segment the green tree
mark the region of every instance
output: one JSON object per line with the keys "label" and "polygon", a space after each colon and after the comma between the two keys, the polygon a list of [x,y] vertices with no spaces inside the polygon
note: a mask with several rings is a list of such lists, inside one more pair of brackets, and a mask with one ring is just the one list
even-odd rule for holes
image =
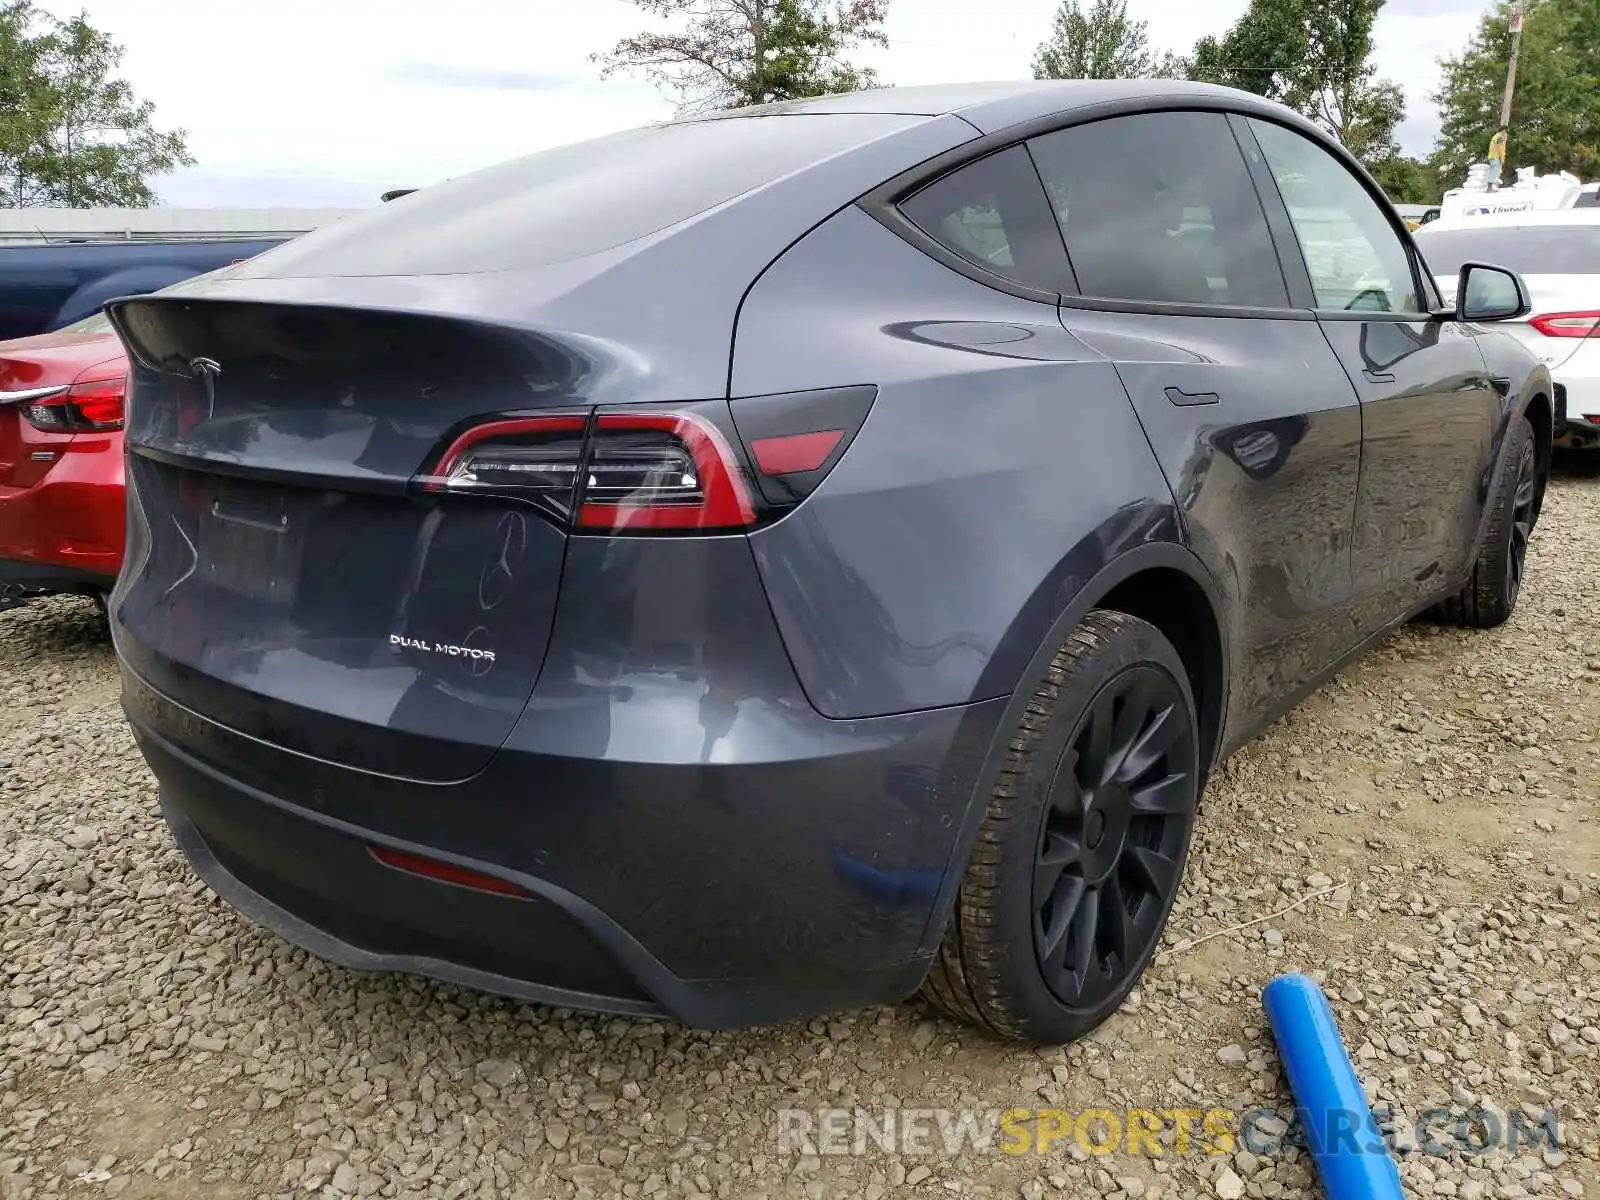
{"label": "green tree", "polygon": [[1442,189],[1430,165],[1412,158],[1397,154],[1369,165],[1371,172],[1391,202],[1398,204],[1418,204],[1435,203],[1442,197]]}
{"label": "green tree", "polygon": [[[1534,166],[1542,173],[1566,169],[1586,179],[1600,173],[1600,0],[1530,0],[1526,11],[1508,141],[1507,173],[1518,167]],[[1446,187],[1460,186],[1471,163],[1485,159],[1491,137],[1498,128],[1510,46],[1509,5],[1502,0],[1482,17],[1472,38],[1460,54],[1444,59],[1441,83],[1433,98],[1440,108],[1441,133],[1431,162]]]}
{"label": "green tree", "polygon": [[0,3],[0,205],[12,206],[21,203],[14,196],[28,189],[24,168],[25,159],[35,152],[44,131],[44,116],[50,107],[41,60],[43,48],[38,39],[32,36],[33,14],[27,3]]}
{"label": "green tree", "polygon": [[697,112],[850,91],[877,84],[874,71],[850,62],[846,55],[857,46],[887,46],[882,27],[889,0],[630,0],[654,18],[676,20],[678,27],[670,32],[648,31],[620,40],[609,53],[595,56],[605,75],[636,70],[676,97],[681,112]]}
{"label": "green tree", "polygon": [[1398,84],[1377,78],[1372,61],[1372,28],[1385,0],[1252,0],[1250,7],[1223,36],[1201,38],[1190,59],[1190,77],[1237,87],[1286,104],[1324,127],[1356,155],[1368,164],[1383,161],[1398,153],[1393,133],[1404,114],[1404,96]]}
{"label": "green tree", "polygon": [[1128,18],[1126,0],[1095,0],[1086,14],[1079,0],[1063,0],[1054,17],[1050,36],[1039,45],[1032,63],[1036,79],[1119,79],[1149,77],[1157,66],[1148,45],[1147,22]]}
{"label": "green tree", "polygon": [[0,8],[0,206],[148,206],[156,200],[149,178],[194,161],[187,151],[182,131],[162,132],[153,125],[153,104],[137,99],[126,81],[116,76],[125,51],[105,34],[91,27],[83,15],[62,22],[35,8],[28,0],[13,0]]}

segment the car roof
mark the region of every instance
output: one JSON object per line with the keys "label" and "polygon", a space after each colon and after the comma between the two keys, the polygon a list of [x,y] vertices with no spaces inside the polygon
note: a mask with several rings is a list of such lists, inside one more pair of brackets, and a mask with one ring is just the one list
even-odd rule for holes
{"label": "car roof", "polygon": [[709,120],[809,114],[861,113],[960,117],[984,133],[996,132],[1012,125],[1111,103],[1141,100],[1183,100],[1226,101],[1228,107],[1269,112],[1285,111],[1249,93],[1215,85],[1173,80],[1134,79],[1128,80],[1023,80],[886,87],[726,110],[694,119]]}
{"label": "car roof", "polygon": [[1476,215],[1453,215],[1432,222],[1418,231],[1431,233],[1478,228],[1498,228],[1585,226],[1600,225],[1600,208],[1582,208],[1535,211],[1527,210]]}

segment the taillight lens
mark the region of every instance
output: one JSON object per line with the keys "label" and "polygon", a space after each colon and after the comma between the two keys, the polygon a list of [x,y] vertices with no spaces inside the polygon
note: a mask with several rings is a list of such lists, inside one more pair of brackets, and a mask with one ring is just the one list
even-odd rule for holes
{"label": "taillight lens", "polygon": [[713,533],[747,529],[778,518],[809,495],[836,465],[863,424],[876,396],[876,387],[864,386],[696,403],[664,412],[615,407],[591,411],[493,417],[461,431],[412,486],[424,494],[471,496],[524,503],[577,532],[636,533]]}
{"label": "taillight lens", "polygon": [[756,513],[741,467],[727,439],[709,420],[691,413],[663,414],[618,412],[600,414],[596,419],[576,523],[584,529],[705,531],[745,528],[756,523]]}
{"label": "taillight lens", "polygon": [[25,419],[36,428],[50,432],[108,432],[122,429],[124,425],[127,382],[125,375],[115,378],[75,384],[60,396],[25,405],[20,410]]}
{"label": "taillight lens", "polygon": [[430,490],[497,495],[510,498],[549,499],[569,508],[584,450],[589,418],[581,414],[492,421],[469,429],[451,444],[424,485]]}
{"label": "taillight lens", "polygon": [[469,428],[450,444],[432,471],[416,480],[423,491],[525,501],[584,530],[709,532],[748,528],[759,519],[741,461],[729,440],[709,418],[691,411],[669,412],[610,411],[593,416],[569,414],[491,420]]}
{"label": "taillight lens", "polygon": [[1587,311],[1544,314],[1531,318],[1529,324],[1545,336],[1564,338],[1584,338],[1595,334],[1600,327],[1600,311]]}
{"label": "taillight lens", "polygon": [[731,402],[732,417],[755,465],[755,478],[764,499],[774,507],[793,507],[812,493],[836,466],[863,425],[876,398],[877,389],[869,384],[805,392],[740,398]]}

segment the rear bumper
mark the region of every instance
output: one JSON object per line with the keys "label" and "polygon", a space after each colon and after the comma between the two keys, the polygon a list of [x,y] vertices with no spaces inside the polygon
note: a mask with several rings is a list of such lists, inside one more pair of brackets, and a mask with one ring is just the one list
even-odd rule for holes
{"label": "rear bumper", "polygon": [[390,842],[372,833],[325,822],[311,814],[264,796],[252,795],[145,731],[139,742],[162,780],[160,807],[178,845],[207,886],[249,919],[319,957],[355,970],[415,973],[506,995],[570,1007],[642,1015],[661,1011],[568,912],[550,899],[501,896],[409,875],[381,864],[367,847]]}
{"label": "rear bumper", "polygon": [[115,572],[108,574],[74,566],[28,560],[0,559],[0,593],[12,592],[33,593],[90,592],[109,592],[115,581]]}
{"label": "rear bumper", "polygon": [[[1559,372],[1554,380],[1565,411],[1566,422],[1557,431],[1557,445],[1582,448],[1600,445],[1600,376],[1582,376]],[[1600,350],[1588,357],[1600,358]]]}
{"label": "rear bumper", "polygon": [[[971,781],[949,773],[975,772],[999,714],[999,703],[875,722],[871,739],[807,762],[696,764],[687,791],[682,767],[505,753],[475,779],[454,785],[420,784],[338,768],[244,739],[162,697],[124,666],[124,702],[141,749],[159,780],[164,813],[180,847],[209,886],[247,917],[320,957],[357,969],[408,972],[557,1006],[632,1014],[666,1014],[695,1025],[727,1029],[900,1000],[920,983],[938,939],[933,919],[946,871],[953,869]],[[389,847],[490,874],[527,890],[532,898],[502,896],[397,870],[375,859],[372,846]],[[357,799],[330,813],[326,795]],[[277,762],[276,773],[257,773],[264,754]],[[374,788],[375,806],[362,804],[359,793]],[[661,805],[677,810],[664,825]]]}
{"label": "rear bumper", "polygon": [[1592,421],[1580,416],[1576,417],[1570,414],[1556,436],[1556,444],[1563,447],[1582,449],[1600,445],[1600,422]]}
{"label": "rear bumper", "polygon": [[36,591],[108,591],[120,569],[125,539],[124,495],[120,438],[101,437],[66,451],[43,479],[27,488],[0,486],[0,582]]}

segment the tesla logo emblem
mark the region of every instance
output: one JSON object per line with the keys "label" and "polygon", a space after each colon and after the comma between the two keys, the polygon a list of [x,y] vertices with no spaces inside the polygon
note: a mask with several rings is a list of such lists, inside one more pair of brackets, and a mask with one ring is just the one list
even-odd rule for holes
{"label": "tesla logo emblem", "polygon": [[204,382],[207,399],[207,419],[214,417],[215,398],[215,381],[223,369],[216,360],[205,357],[196,357],[190,360],[190,367],[194,377]]}

